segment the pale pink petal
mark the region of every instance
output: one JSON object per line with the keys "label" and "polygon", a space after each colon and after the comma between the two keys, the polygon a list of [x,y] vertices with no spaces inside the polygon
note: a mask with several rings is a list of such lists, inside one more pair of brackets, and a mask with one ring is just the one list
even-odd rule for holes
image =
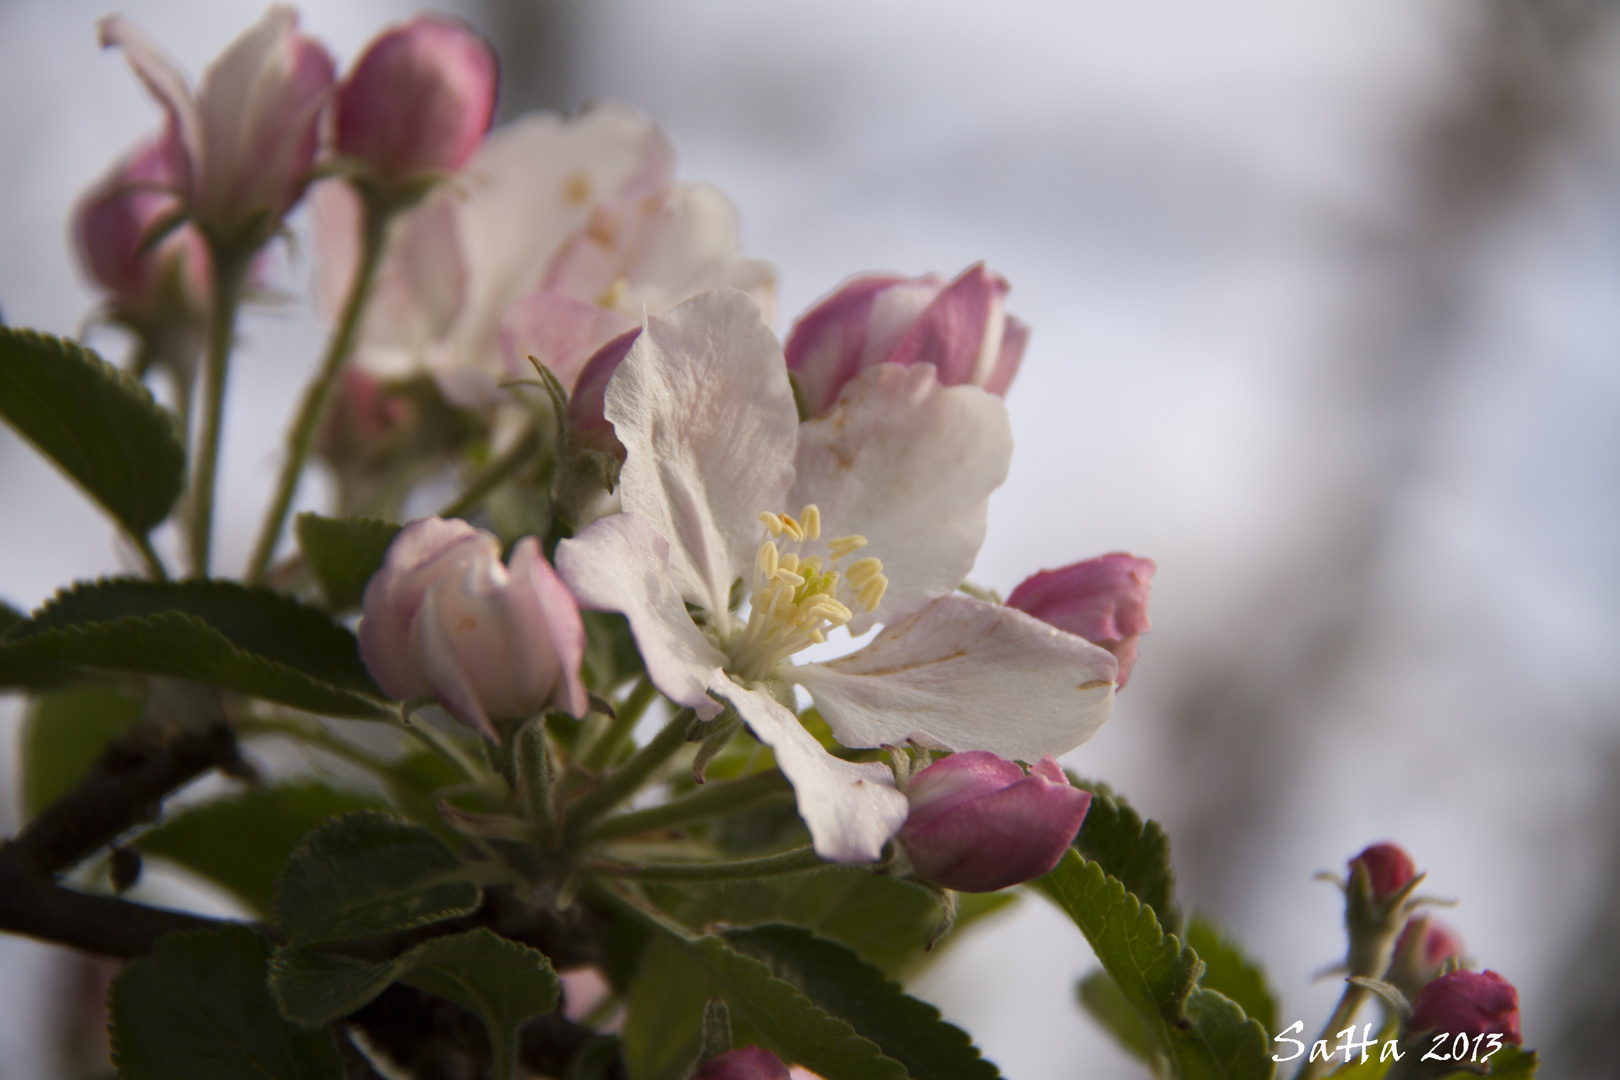
{"label": "pale pink petal", "polygon": [[1007,604],[1109,650],[1120,661],[1119,688],[1125,687],[1136,658],[1140,636],[1152,629],[1147,607],[1155,563],[1151,560],[1117,552],[1033,575],[1020,584],[1007,599]]}
{"label": "pale pink petal", "polygon": [[513,377],[533,378],[535,373],[527,358],[533,356],[548,367],[565,389],[572,392],[587,361],[604,345],[616,337],[637,326],[636,322],[624,314],[554,292],[539,291],[521,298],[508,308],[501,325],[502,349],[508,372]]}
{"label": "pale pink petal", "polygon": [[782,673],[806,688],[841,743],[858,748],[901,743],[912,736],[957,750],[984,750],[1009,759],[1035,761],[1048,754],[1061,755],[1086,741],[1108,717],[1113,703],[1117,665],[1109,652],[1013,609],[955,594],[938,598],[908,620],[887,627],[862,649],[838,660],[781,669]]}
{"label": "pale pink petal", "polygon": [[509,564],[511,580],[525,587],[512,590],[513,601],[523,606],[518,615],[519,626],[530,627],[537,623],[544,627],[547,648],[542,652],[539,634],[530,634],[535,640],[525,647],[529,655],[544,658],[554,656],[561,669],[551,696],[551,703],[577,717],[583,717],[587,710],[587,693],[582,680],[581,670],[586,644],[586,635],[576,599],[555,571],[541,555],[537,539],[531,536],[520,540],[514,549]]}
{"label": "pale pink petal", "polygon": [[719,673],[710,689],[730,702],[757,738],[773,749],[777,764],[793,786],[798,813],[810,830],[816,855],[832,863],[865,863],[878,859],[886,842],[903,826],[910,811],[906,797],[895,788],[891,771],[883,764],[847,762],[833,756],[805,729],[794,714],[765,693],[742,687]]}
{"label": "pale pink petal", "polygon": [[797,476],[787,502],[792,511],[809,502],[819,506],[825,538],[854,532],[870,541],[859,555],[879,558],[890,585],[876,613],[852,622],[852,633],[903,616],[934,597],[956,590],[971,568],[984,538],[989,495],[1007,476],[1013,440],[1004,402],[975,387],[941,387],[932,366],[902,367],[890,364],[867,371],[848,385],[831,413],[801,425],[797,456]]}
{"label": "pale pink petal", "polygon": [[528,682],[527,656],[520,655],[503,594],[507,576],[496,558],[469,562],[456,573],[440,578],[426,592],[419,612],[411,626],[410,656],[441,705],[452,717],[491,738],[498,738],[491,718],[517,715],[509,706],[518,700],[526,686],[508,688],[508,684]]}
{"label": "pale pink petal", "polygon": [[830,409],[843,386],[860,371],[873,309],[879,295],[907,280],[897,275],[875,274],[852,278],[816,303],[796,321],[784,347],[787,366],[795,374],[811,415],[818,416]]}
{"label": "pale pink petal", "polygon": [[673,702],[695,709],[701,717],[712,718],[721,708],[705,691],[726,660],[693,622],[671,580],[668,543],[642,518],[629,512],[599,519],[577,536],[559,543],[555,557],[558,571],[583,608],[619,612],[626,615],[652,682]]}
{"label": "pale pink petal", "polygon": [[164,109],[186,152],[188,171],[182,186],[191,187],[197,182],[197,170],[202,154],[201,122],[195,97],[182,70],[156,43],[124,16],[115,14],[104,17],[97,25],[101,47],[118,47],[133,70]]}
{"label": "pale pink petal", "polygon": [[636,315],[663,313],[684,300],[711,289],[734,288],[746,292],[759,308],[767,324],[774,318],[775,270],[768,262],[740,255],[738,216],[729,198],[709,184],[680,185],[661,202],[660,209],[648,219],[641,239],[627,265],[614,303],[619,310]]}
{"label": "pale pink petal", "polygon": [[1007,316],[998,359],[982,385],[988,392],[1004,397],[1017,374],[1028,341],[1029,327],[1015,317]]}
{"label": "pale pink petal", "polygon": [[866,339],[861,355],[859,369],[864,370],[883,363],[892,362],[896,351],[944,286],[943,278],[930,274],[919,278],[903,280],[879,295],[871,310]]}
{"label": "pale pink petal", "polygon": [[984,385],[999,359],[1003,335],[1007,282],[978,263],[966,270],[935,297],[887,359],[900,364],[932,363],[938,370],[940,381],[946,385]]}
{"label": "pale pink petal", "polygon": [[624,508],[641,515],[671,544],[670,570],[680,595],[705,609],[724,635],[729,623],[729,596],[733,582],[751,567],[762,532],[758,514],[781,509],[791,480],[798,419],[779,343],[751,299],[737,290],[720,290],[700,295],[662,316],[650,318],[607,386],[604,413],[627,451],[620,487]]}

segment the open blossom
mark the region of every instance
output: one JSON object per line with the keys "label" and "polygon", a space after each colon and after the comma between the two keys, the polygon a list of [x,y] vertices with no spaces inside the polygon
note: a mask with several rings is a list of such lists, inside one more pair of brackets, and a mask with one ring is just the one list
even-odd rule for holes
{"label": "open blossom", "polygon": [[509,567],[501,565],[499,540],[461,520],[425,518],[407,525],[392,542],[383,565],[366,586],[359,635],[361,657],[381,689],[398,699],[435,695],[451,717],[494,737],[493,720],[526,718],[549,705],[581,717],[586,710],[586,694],[579,674],[585,643],[583,624],[573,598],[541,555],[536,538],[528,537],[516,544]]}
{"label": "open blossom", "polygon": [[[1108,652],[1018,611],[956,593],[983,540],[989,495],[1005,479],[1012,439],[1003,401],[977,387],[942,387],[932,366],[879,365],[853,382],[829,416],[800,425],[779,343],[747,295],[717,289],[650,319],[606,386],[604,413],[627,452],[619,482],[624,512],[603,518],[557,548],[558,569],[584,606],[625,613],[654,683],[672,700],[709,719],[728,701],[759,739],[772,747],[821,858],[841,862],[872,861],[907,819],[911,807],[883,764],[847,762],[828,753],[771,691],[793,683],[806,689],[841,744],[855,748],[918,742],[1028,761],[1065,752],[1090,737],[1110,712],[1118,664]],[[792,656],[842,626],[857,634],[880,622],[884,628],[861,649],[830,662],[794,664]],[[751,598],[747,616],[733,611],[729,596],[740,578]]]}
{"label": "open blossom", "polygon": [[791,1074],[785,1065],[773,1054],[756,1046],[750,1045],[720,1055],[703,1064],[693,1076],[691,1080],[789,1080]]}
{"label": "open blossom", "polygon": [[82,262],[92,278],[108,292],[115,311],[128,321],[143,324],[176,320],[197,320],[206,316],[210,288],[208,253],[199,235],[189,226],[180,226],[155,244],[148,245],[150,231],[181,205],[177,192],[185,173],[183,151],[171,132],[138,147],[83,197],[75,213],[73,230]]}
{"label": "open blossom", "polygon": [[[385,378],[431,372],[447,396],[463,406],[487,406],[505,399],[496,386],[510,377],[533,377],[526,356],[533,354],[548,366],[571,389],[587,359],[610,339],[699,292],[726,285],[743,289],[770,315],[775,276],[768,264],[739,254],[737,217],[726,198],[710,186],[675,184],[673,148],[656,126],[627,109],[604,104],[569,117],[535,112],[496,129],[450,184],[399,220],[361,328],[355,359]],[[328,315],[338,312],[358,259],[359,207],[347,184],[332,182],[317,187],[318,299]]]}
{"label": "open blossom", "polygon": [[[317,42],[296,32],[297,14],[289,7],[273,5],[260,21],[235,40],[209,67],[194,94],[183,72],[154,42],[121,15],[107,16],[99,25],[102,45],[119,47],[135,72],[165,110],[183,151],[184,170],[179,186],[189,211],[205,230],[241,242],[262,243],[303,191],[316,148],[318,120],[333,83],[333,62]],[[247,227],[252,235],[237,235]]]}
{"label": "open blossom", "polygon": [[811,415],[822,416],[832,407],[845,385],[863,371],[882,363],[933,363],[942,385],[976,385],[1003,396],[1016,374],[1028,338],[1028,327],[1005,312],[1006,280],[980,264],[973,265],[948,284],[935,274],[913,279],[894,275],[864,275],[849,280],[798,318],[785,346],[786,363],[795,374]]}
{"label": "open blossom", "polygon": [[1136,661],[1139,637],[1152,629],[1147,610],[1149,590],[1156,567],[1153,561],[1123,553],[1114,553],[1053,570],[1037,573],[1020,584],[1007,599],[1007,604],[1109,650],[1119,661],[1118,687],[1123,690]]}
{"label": "open blossom", "polygon": [[400,180],[425,172],[449,172],[461,168],[479,148],[493,116],[496,97],[497,61],[491,46],[463,23],[443,16],[424,15],[382,34],[371,43],[337,91],[335,115],[337,152],[361,161],[383,180]]}
{"label": "open blossom", "polygon": [[1027,775],[1017,764],[985,752],[964,752],[937,761],[912,778],[906,792],[911,812],[898,837],[918,878],[964,892],[990,892],[1036,878],[1052,870],[1077,835],[1091,801],[1090,793],[1075,788],[1053,758],[1043,757]]}
{"label": "open blossom", "polygon": [[1459,970],[1440,977],[1427,984],[1414,1001],[1407,1028],[1413,1032],[1440,1032],[1472,1036],[1493,1033],[1501,1035],[1505,1041],[1516,1044],[1521,1042],[1519,1007],[1517,989],[1495,971],[1478,972]]}

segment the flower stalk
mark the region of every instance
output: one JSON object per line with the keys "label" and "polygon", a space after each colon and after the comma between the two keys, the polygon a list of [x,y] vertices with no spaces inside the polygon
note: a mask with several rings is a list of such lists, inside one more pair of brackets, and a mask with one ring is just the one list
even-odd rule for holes
{"label": "flower stalk", "polygon": [[586,834],[592,824],[639,789],[687,743],[687,735],[696,716],[692,709],[682,709],[672,719],[647,745],[641,748],[617,770],[605,777],[601,783],[581,797],[568,811],[567,832],[572,839]]}
{"label": "flower stalk", "polygon": [[253,252],[210,236],[213,276],[213,306],[204,371],[202,428],[198,438],[189,511],[191,561],[194,576],[206,578],[210,573],[213,509],[219,455],[223,426],[223,411],[227,375],[241,293],[251,266]]}

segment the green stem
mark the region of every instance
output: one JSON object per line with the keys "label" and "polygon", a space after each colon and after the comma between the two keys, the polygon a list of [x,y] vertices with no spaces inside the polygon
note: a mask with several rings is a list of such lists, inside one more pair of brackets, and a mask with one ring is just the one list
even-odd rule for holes
{"label": "green stem", "polygon": [[810,845],[774,855],[726,862],[628,865],[613,863],[588,864],[588,869],[602,876],[649,881],[721,881],[757,878],[824,869],[829,865],[818,857]]}
{"label": "green stem", "polygon": [[338,374],[353,348],[358,329],[385,247],[387,226],[393,214],[393,204],[380,196],[362,191],[363,221],[360,260],[318,373],[307,388],[296,419],[288,434],[286,454],[274,498],[267,511],[245,576],[249,584],[259,582],[271,562],[304,468],[331,397]]}
{"label": "green stem", "polygon": [[126,534],[147,566],[150,575],[154,580],[167,581],[169,576],[163,561],[152,546],[148,536],[131,532]]}
{"label": "green stem", "polygon": [[620,744],[630,734],[650,703],[657,695],[657,691],[649,679],[643,676],[635,685],[609,725],[581,756],[580,765],[591,773],[599,772],[610,763]]}
{"label": "green stem", "polygon": [[682,709],[649,743],[582,797],[567,812],[567,832],[572,839],[582,836],[595,821],[640,789],[655,772],[669,761],[686,743],[686,737],[695,716],[692,709]]}
{"label": "green stem", "polygon": [[[1366,989],[1352,982],[1347,982],[1346,987],[1338,1003],[1318,1037],[1318,1041],[1326,1040],[1331,1050],[1338,1032],[1345,1029],[1369,993]],[[1313,1062],[1308,1057],[1296,1075],[1296,1080],[1309,1080],[1326,1072],[1333,1066],[1332,1062],[1319,1059]]]}
{"label": "green stem", "polygon": [[529,461],[539,448],[539,431],[531,425],[504,454],[488,465],[471,480],[463,493],[440,510],[437,515],[444,518],[464,517],[478,509],[492,491]]}
{"label": "green stem", "polygon": [[234,726],[239,736],[266,735],[279,735],[308,743],[382,778],[386,778],[389,772],[389,764],[382,759],[332,734],[316,722],[289,718],[274,719],[249,717],[237,720]]}
{"label": "green stem", "polygon": [[586,835],[593,841],[608,841],[654,829],[725,815],[766,802],[791,801],[792,788],[778,769],[741,779],[710,784],[690,794],[656,806],[611,817],[602,821]]}
{"label": "green stem", "polygon": [[198,442],[189,508],[192,570],[196,577],[209,576],[214,494],[223,425],[223,411],[227,374],[241,292],[251,266],[253,251],[245,252],[225,242],[210,240],[210,250],[213,266],[213,309],[204,372],[204,402],[203,425]]}

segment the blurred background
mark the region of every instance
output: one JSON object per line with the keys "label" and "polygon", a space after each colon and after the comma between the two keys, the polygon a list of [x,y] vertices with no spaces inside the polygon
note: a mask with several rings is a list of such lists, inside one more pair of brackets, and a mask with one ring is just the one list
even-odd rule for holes
{"label": "blurred background", "polygon": [[[1339,894],[1312,877],[1381,838],[1407,846],[1477,959],[1520,987],[1526,1043],[1542,1047],[1551,1077],[1614,1077],[1620,989],[1620,482],[1620,11],[1593,1],[1403,0],[1065,2],[470,0],[435,5],[472,21],[503,57],[501,115],[615,99],[650,113],[682,152],[681,178],[716,182],[740,207],[747,250],[780,268],[779,327],[850,273],[875,269],[952,274],[982,258],[1014,283],[1009,308],[1035,330],[1009,402],[1019,443],[974,579],[1005,592],[1031,572],[1118,548],[1157,558],[1152,635],[1112,721],[1065,763],[1113,785],[1171,832],[1183,903],[1208,911],[1267,965],[1287,1022],[1317,1028],[1339,989],[1312,974],[1342,956]],[[119,57],[97,51],[93,24],[108,0],[0,0],[0,307],[7,322],[73,335],[96,302],[66,243],[75,196],[160,118]],[[1095,961],[1067,920],[1034,896],[968,932],[913,988],[970,1031],[1010,1078],[1127,1077],[1137,1070],[1074,1005],[1073,984]],[[280,433],[324,334],[303,301],[310,272],[307,242],[282,253],[275,279],[290,299],[250,310],[232,379],[220,562],[239,566],[275,474]],[[0,599],[26,610],[72,579],[120,570],[111,528],[8,430],[0,430]],[[0,1080],[59,1074],[54,1016],[82,976],[46,946],[0,938]],[[262,11],[259,0],[131,0],[121,8],[195,72]],[[304,3],[305,24],[343,61],[414,2]],[[9,770],[21,708],[0,696],[0,743]],[[89,340],[115,357],[123,342],[103,328]]]}

